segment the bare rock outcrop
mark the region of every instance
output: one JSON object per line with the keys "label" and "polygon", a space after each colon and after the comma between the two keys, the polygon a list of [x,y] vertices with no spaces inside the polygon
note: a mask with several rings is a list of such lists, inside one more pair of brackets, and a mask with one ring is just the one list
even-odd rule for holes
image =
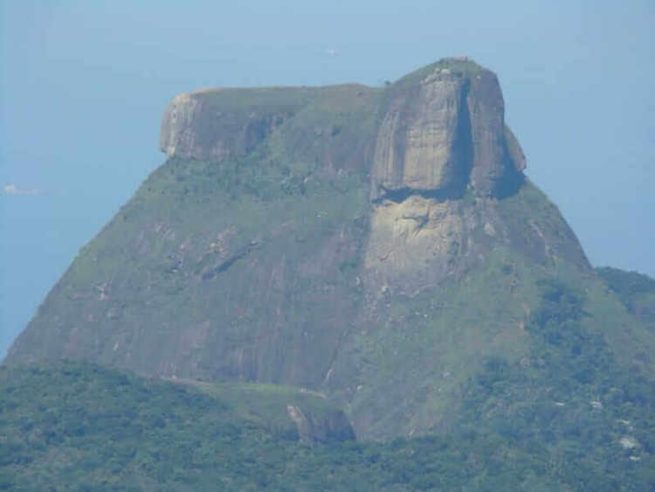
{"label": "bare rock outcrop", "polygon": [[525,159],[518,143],[504,123],[504,102],[496,74],[466,59],[446,59],[403,78],[391,88],[386,109],[377,137],[372,173],[371,197],[375,200],[388,197],[404,196],[412,192],[438,197],[453,198],[461,197],[469,186],[479,196],[501,197],[512,193],[520,183],[525,165]]}
{"label": "bare rock outcrop", "polygon": [[[278,126],[297,109],[300,104],[289,104],[282,107],[273,107],[266,101],[278,98],[284,89],[269,88],[271,89],[214,89],[181,94],[173,98],[166,109],[161,123],[160,142],[160,150],[170,157],[174,156],[186,158],[218,160],[247,154],[266,138],[274,128]],[[242,105],[236,103],[243,97],[243,93],[256,100],[260,100],[261,104]]]}
{"label": "bare rock outcrop", "polygon": [[302,409],[298,406],[291,403],[287,405],[287,413],[290,419],[295,424],[299,441],[307,444],[326,443],[330,443],[354,440],[355,436],[354,432],[345,414],[339,410],[333,410],[328,412],[316,413]]}

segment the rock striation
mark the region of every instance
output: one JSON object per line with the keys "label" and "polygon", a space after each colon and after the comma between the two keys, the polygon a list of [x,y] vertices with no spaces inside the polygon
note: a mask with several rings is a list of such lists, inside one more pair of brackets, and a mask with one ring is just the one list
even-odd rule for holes
{"label": "rock striation", "polygon": [[[212,91],[200,91],[193,93],[184,93],[175,97],[167,107],[162,120],[160,136],[160,148],[166,155],[200,159],[223,159],[247,154],[255,148],[274,128],[282,123],[298,107],[294,105],[282,109],[278,108],[252,107],[250,111],[245,112],[239,107],[216,107],[211,100],[224,95],[225,88]],[[276,89],[258,91],[272,99],[277,96]],[[227,90],[229,97],[239,98],[239,90]]]}
{"label": "rock striation", "polygon": [[[413,292],[461,274],[482,258],[492,243],[509,245],[514,237],[521,235],[498,211],[498,200],[515,195],[524,182],[525,157],[517,140],[504,121],[504,102],[497,75],[466,58],[448,58],[408,75],[390,87],[382,102],[382,115],[375,141],[375,150],[371,168],[370,196],[372,201],[370,233],[365,254],[364,277],[371,291],[381,285],[396,292]],[[585,264],[584,254],[580,250],[566,253],[573,261]],[[533,230],[532,243],[543,239]],[[544,246],[541,262],[549,257]]]}
{"label": "rock striation", "polygon": [[372,178],[371,194],[374,200],[402,197],[413,192],[444,198],[460,198],[469,187],[476,195],[498,197],[507,196],[516,190],[522,179],[521,173],[525,168],[525,158],[518,143],[504,122],[504,103],[498,80],[495,74],[466,59],[447,59],[400,80],[390,92],[376,142]]}

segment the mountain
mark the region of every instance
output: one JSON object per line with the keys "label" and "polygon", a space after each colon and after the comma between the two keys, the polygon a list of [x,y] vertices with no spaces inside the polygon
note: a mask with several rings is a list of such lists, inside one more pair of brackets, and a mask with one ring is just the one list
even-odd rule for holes
{"label": "mountain", "polygon": [[479,427],[514,441],[537,441],[563,460],[569,441],[607,447],[607,460],[648,462],[653,453],[655,337],[647,319],[590,265],[575,236],[555,206],[524,174],[526,159],[516,137],[504,122],[504,100],[495,74],[468,59],[449,58],[420,69],[381,89],[353,84],[321,87],[204,90],[175,97],[162,121],[161,146],[168,160],[148,177],[135,195],[80,253],[10,350],[5,363],[10,366],[78,359],[150,376],[183,380],[263,383],[294,386],[321,393],[346,411],[359,440],[386,440],[427,435],[447,435]]}

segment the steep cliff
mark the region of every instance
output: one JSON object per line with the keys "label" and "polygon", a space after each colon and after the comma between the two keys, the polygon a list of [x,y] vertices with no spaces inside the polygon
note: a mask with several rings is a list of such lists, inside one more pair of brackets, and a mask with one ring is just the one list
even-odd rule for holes
{"label": "steep cliff", "polygon": [[[647,328],[628,313],[592,270],[575,236],[553,204],[524,176],[525,155],[504,121],[504,104],[496,75],[467,59],[446,59],[417,71],[382,89],[353,85],[313,88],[227,89],[202,91],[176,97],[165,112],[160,147],[169,157],[91,243],[85,246],[9,352],[8,364],[64,358],[85,359],[146,374],[209,381],[251,381],[292,385],[321,390],[347,410],[358,437],[374,439],[439,432],[457,425],[466,411],[479,411],[475,418],[517,410],[511,394],[524,403],[550,398],[549,387],[566,386],[564,399],[595,398],[612,391],[602,375],[634,371],[650,381],[655,375],[655,340]],[[580,312],[563,321],[571,325],[560,338],[549,335],[549,303],[574,299]],[[571,364],[588,365],[598,357],[608,366],[569,385],[558,379],[564,351],[571,351]],[[501,367],[512,378],[505,399],[484,400],[478,383]],[[294,418],[304,426],[301,414],[291,408]]]}
{"label": "steep cliff", "polygon": [[518,143],[504,123],[504,102],[496,75],[467,59],[449,59],[425,68],[398,81],[387,93],[383,105],[384,115],[376,141],[376,152],[373,164],[372,199],[402,197],[413,192],[428,196],[447,198],[462,198],[468,186],[478,196],[502,197],[514,193],[522,181],[521,171],[525,170],[525,159]]}

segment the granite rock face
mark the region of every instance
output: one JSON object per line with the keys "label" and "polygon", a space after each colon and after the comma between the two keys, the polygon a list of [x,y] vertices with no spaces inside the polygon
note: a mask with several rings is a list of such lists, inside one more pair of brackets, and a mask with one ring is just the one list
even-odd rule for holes
{"label": "granite rock face", "polygon": [[499,197],[513,193],[522,180],[521,172],[525,167],[525,159],[518,143],[504,123],[504,103],[497,77],[491,72],[465,59],[444,60],[435,66],[401,80],[390,95],[376,142],[371,191],[373,200],[389,197],[403,196],[413,191],[442,198],[460,198],[469,186],[476,195]]}
{"label": "granite rock face", "polygon": [[[525,166],[525,157],[517,140],[504,122],[504,101],[496,75],[467,59],[446,59],[434,65],[405,77],[388,89],[381,104],[382,116],[374,141],[369,145],[375,150],[368,164],[371,168],[371,196],[374,201],[384,198],[398,199],[415,192],[440,198],[460,198],[468,188],[480,196],[502,197],[512,194],[520,184]],[[181,94],[175,97],[167,107],[161,125],[160,149],[170,157],[202,159],[225,159],[246,155],[267,139],[274,131],[320,97],[321,88],[265,88],[261,89],[214,89]],[[244,97],[250,101],[246,108],[237,102]],[[370,88],[359,86],[358,92],[370,92]]]}
{"label": "granite rock face", "polygon": [[288,116],[288,112],[275,113],[254,110],[246,114],[229,109],[222,111],[214,108],[206,90],[194,93],[184,93],[175,97],[166,109],[161,126],[160,149],[169,156],[175,156],[199,159],[223,159],[243,155],[255,148],[268,134]]}
{"label": "granite rock face", "polygon": [[[415,292],[428,285],[434,285],[470,267],[488,246],[483,229],[503,231],[507,229],[495,210],[494,200],[515,194],[524,180],[525,157],[517,140],[504,122],[504,101],[496,75],[467,59],[447,59],[406,76],[391,87],[383,105],[383,117],[377,134],[372,168],[370,193],[372,202],[371,229],[365,257],[366,285],[394,287],[396,292]],[[498,234],[494,241],[507,243],[507,234]]]}

